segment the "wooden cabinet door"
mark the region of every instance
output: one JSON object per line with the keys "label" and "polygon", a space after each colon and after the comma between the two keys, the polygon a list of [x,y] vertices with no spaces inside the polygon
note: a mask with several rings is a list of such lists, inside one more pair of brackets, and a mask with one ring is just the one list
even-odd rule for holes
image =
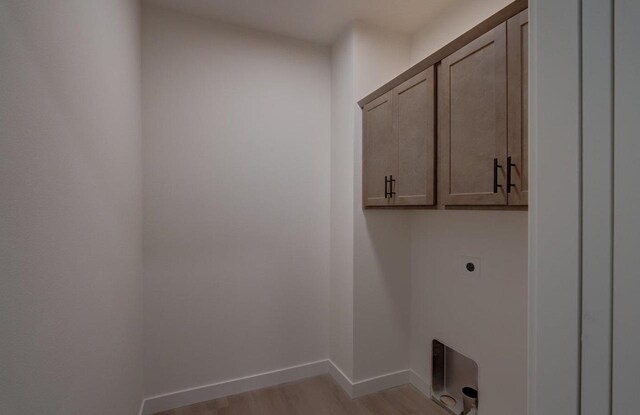
{"label": "wooden cabinet door", "polygon": [[393,111],[393,90],[369,103],[363,109],[363,206],[387,206],[393,203],[392,198],[385,197],[385,176],[392,176],[397,177],[398,149],[398,143],[395,131]]}
{"label": "wooden cabinet door", "polygon": [[508,205],[528,205],[528,199],[528,11],[526,10],[508,20],[507,24],[508,48],[508,154],[512,164],[510,168],[511,182],[514,186],[508,191]]}
{"label": "wooden cabinet door", "polygon": [[[506,23],[503,23],[442,60],[438,75],[438,122],[440,154],[440,196],[443,205],[506,205],[507,201],[505,173],[507,142],[507,84]],[[499,187],[494,193],[494,170]],[[494,169],[494,159],[501,167]]]}
{"label": "wooden cabinet door", "polygon": [[394,204],[404,206],[426,206],[435,204],[435,74],[432,66],[395,88],[393,93],[398,141],[398,175],[394,187]]}

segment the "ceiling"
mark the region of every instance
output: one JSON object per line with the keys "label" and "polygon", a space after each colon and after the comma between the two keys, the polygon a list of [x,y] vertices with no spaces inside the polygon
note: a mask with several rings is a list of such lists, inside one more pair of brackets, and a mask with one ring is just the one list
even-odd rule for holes
{"label": "ceiling", "polygon": [[417,30],[435,13],[447,4],[456,0],[145,0],[150,3],[181,11],[205,16],[252,28],[324,44],[332,44],[348,23],[358,20],[383,28],[406,34],[412,34]]}

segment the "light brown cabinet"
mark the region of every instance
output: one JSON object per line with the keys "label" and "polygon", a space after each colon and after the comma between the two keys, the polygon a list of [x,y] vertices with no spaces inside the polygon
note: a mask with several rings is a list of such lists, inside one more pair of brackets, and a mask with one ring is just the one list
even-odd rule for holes
{"label": "light brown cabinet", "polygon": [[528,201],[528,103],[528,71],[528,17],[526,0],[517,0],[359,102],[363,109],[363,207],[435,206],[442,208],[453,207],[503,208],[527,206]]}
{"label": "light brown cabinet", "polygon": [[528,197],[527,74],[528,54],[527,11],[523,11],[444,59],[439,68],[439,142],[441,146],[440,162],[440,195],[442,204],[446,206],[459,205],[501,205],[518,206],[527,205]]}
{"label": "light brown cabinet", "polygon": [[503,205],[507,203],[504,171],[507,149],[507,81],[506,25],[503,23],[445,58],[439,67],[438,100],[438,135],[440,147],[440,197],[442,205]]}
{"label": "light brown cabinet", "polygon": [[393,93],[390,91],[364,107],[363,112],[363,199],[365,206],[388,206],[391,202],[389,195],[389,177],[395,173],[397,178],[398,152],[397,139],[394,138],[395,133],[393,99]]}
{"label": "light brown cabinet", "polygon": [[363,202],[365,207],[382,206],[429,206],[435,204],[435,73],[434,68],[430,67],[364,106],[363,111]]}
{"label": "light brown cabinet", "polygon": [[511,163],[510,168],[510,181],[513,185],[508,193],[508,205],[528,205],[528,11],[526,10],[507,21],[508,42],[508,158],[507,164]]}

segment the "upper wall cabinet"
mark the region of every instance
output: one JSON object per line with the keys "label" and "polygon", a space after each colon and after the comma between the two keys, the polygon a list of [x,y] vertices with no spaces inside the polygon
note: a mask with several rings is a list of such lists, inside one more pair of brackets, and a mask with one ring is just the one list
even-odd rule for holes
{"label": "upper wall cabinet", "polygon": [[[437,203],[440,208],[467,206],[494,207],[526,206],[528,202],[528,96],[528,19],[526,0],[518,0],[459,37],[362,100],[360,104],[363,108],[363,206],[368,207],[433,206]],[[437,200],[434,190],[437,175]],[[434,132],[437,113],[437,134]]]}
{"label": "upper wall cabinet", "polygon": [[397,178],[398,162],[398,150],[392,90],[367,105],[363,110],[363,198],[365,206],[388,206],[392,202],[389,189],[395,174]]}
{"label": "upper wall cabinet", "polygon": [[526,9],[444,59],[439,68],[439,142],[441,146],[440,162],[440,195],[443,205],[493,205],[526,206],[528,202],[528,50],[528,14]]}
{"label": "upper wall cabinet", "polygon": [[384,206],[430,206],[435,204],[435,72],[432,66],[385,94],[365,105],[363,109],[363,202],[365,207]]}
{"label": "upper wall cabinet", "polygon": [[526,10],[509,20],[507,24],[508,40],[508,158],[507,163],[508,169],[508,181],[512,185],[508,194],[508,205],[528,205],[528,199],[528,55],[528,11]]}
{"label": "upper wall cabinet", "polygon": [[440,158],[440,198],[443,205],[505,205],[507,201],[504,170],[507,150],[507,73],[506,24],[503,23],[460,49],[443,60],[439,68],[438,101]]}

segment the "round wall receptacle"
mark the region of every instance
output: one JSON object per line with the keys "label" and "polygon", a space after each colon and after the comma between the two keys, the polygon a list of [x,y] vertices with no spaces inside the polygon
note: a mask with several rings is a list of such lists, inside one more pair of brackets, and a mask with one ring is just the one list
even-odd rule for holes
{"label": "round wall receptacle", "polygon": [[456,264],[456,268],[459,270],[460,276],[464,277],[468,277],[477,278],[481,276],[481,258],[477,256],[460,256],[458,264]]}

